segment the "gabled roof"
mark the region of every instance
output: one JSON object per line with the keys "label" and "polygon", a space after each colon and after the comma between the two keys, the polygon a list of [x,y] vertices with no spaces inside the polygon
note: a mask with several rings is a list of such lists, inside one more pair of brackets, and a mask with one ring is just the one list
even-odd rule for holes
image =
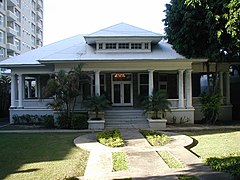
{"label": "gabled roof", "polygon": [[87,43],[90,44],[96,43],[96,41],[99,41],[109,39],[111,38],[111,40],[116,39],[120,39],[133,38],[131,39],[136,38],[140,39],[143,38],[148,41],[157,43],[158,42],[163,38],[163,35],[158,34],[144,29],[140,28],[124,23],[120,23],[115,25],[114,25],[85,36],[84,37]]}

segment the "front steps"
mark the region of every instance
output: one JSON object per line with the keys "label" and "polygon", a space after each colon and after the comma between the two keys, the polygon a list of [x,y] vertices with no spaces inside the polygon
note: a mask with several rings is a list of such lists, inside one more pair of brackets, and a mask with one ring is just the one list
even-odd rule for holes
{"label": "front steps", "polygon": [[105,111],[105,129],[124,128],[149,128],[149,126],[146,118],[143,114],[143,110],[129,109],[113,109],[115,110],[111,110]]}

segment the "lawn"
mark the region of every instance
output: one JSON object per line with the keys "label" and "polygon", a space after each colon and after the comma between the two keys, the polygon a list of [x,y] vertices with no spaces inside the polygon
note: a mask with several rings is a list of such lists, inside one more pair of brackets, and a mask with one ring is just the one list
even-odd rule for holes
{"label": "lawn", "polygon": [[89,153],[81,149],[74,146],[73,142],[74,138],[80,135],[79,133],[68,133],[64,134],[56,133],[44,133],[46,134],[38,133],[32,134],[1,134],[0,143],[0,152],[1,156],[0,167],[0,179],[63,179],[64,177],[83,176],[86,165],[87,160]]}
{"label": "lawn", "polygon": [[186,132],[184,133],[192,137],[195,141],[195,146],[191,148],[191,152],[192,151],[199,156],[213,169],[219,171],[227,172],[239,178],[240,174],[240,130],[202,130],[204,131]]}

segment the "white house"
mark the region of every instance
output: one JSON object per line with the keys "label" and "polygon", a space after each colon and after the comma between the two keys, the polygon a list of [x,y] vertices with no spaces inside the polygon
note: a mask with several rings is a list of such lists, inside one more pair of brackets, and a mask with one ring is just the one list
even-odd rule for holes
{"label": "white house", "polygon": [[[83,70],[92,73],[92,82],[83,86],[80,99],[89,95],[105,93],[108,99],[112,101],[112,106],[118,107],[123,106],[127,108],[137,107],[139,97],[149,95],[153,89],[159,90],[167,92],[168,97],[172,104],[172,112],[167,115],[168,122],[175,121],[185,120],[189,123],[193,123],[197,120],[201,120],[202,116],[200,109],[199,96],[201,92],[201,85],[200,80],[202,75],[206,72],[205,59],[188,59],[177,53],[172,49],[171,45],[163,41],[163,36],[159,34],[123,23],[115,25],[88,35],[79,35],[45,46],[6,60],[0,63],[0,67],[11,69],[11,95],[10,120],[14,114],[53,114],[52,110],[48,109],[46,105],[52,99],[44,99],[42,93],[42,89],[46,84],[51,74],[63,69],[68,71],[80,63],[84,63]],[[232,107],[230,102],[229,64],[222,64],[218,66],[222,72],[220,75],[220,86],[222,95],[225,96],[222,106],[220,117],[223,119],[230,120],[232,115]]]}

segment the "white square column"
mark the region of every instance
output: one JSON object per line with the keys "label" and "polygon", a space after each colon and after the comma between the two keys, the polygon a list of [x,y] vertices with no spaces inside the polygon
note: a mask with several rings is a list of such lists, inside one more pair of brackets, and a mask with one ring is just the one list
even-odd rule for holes
{"label": "white square column", "polygon": [[148,70],[149,74],[149,96],[151,96],[154,88],[154,84],[153,75],[154,70]]}
{"label": "white square column", "polygon": [[11,74],[11,104],[10,108],[15,108],[16,106],[16,78],[15,74]]}
{"label": "white square column", "polygon": [[192,103],[192,73],[191,75],[192,71],[192,70],[189,69],[185,71],[185,86],[186,98],[187,102],[186,100],[186,105],[187,109],[191,109],[193,108]]}
{"label": "white square column", "polygon": [[100,96],[100,72],[101,71],[97,70],[95,72],[95,94],[96,96]]}
{"label": "white square column", "polygon": [[178,70],[178,107],[179,109],[183,109],[184,107],[184,91],[183,76],[184,70]]}
{"label": "white square column", "polygon": [[225,79],[225,83],[226,95],[226,104],[229,105],[231,104],[230,99],[230,79],[229,72],[225,72],[224,75]]}
{"label": "white square column", "polygon": [[19,77],[18,88],[18,108],[23,108],[23,76],[24,75],[20,74],[17,76]]}
{"label": "white square column", "polygon": [[[219,72],[219,88],[220,92],[219,92],[222,98],[223,96],[223,72]],[[221,99],[221,104],[223,104],[223,99]]]}

